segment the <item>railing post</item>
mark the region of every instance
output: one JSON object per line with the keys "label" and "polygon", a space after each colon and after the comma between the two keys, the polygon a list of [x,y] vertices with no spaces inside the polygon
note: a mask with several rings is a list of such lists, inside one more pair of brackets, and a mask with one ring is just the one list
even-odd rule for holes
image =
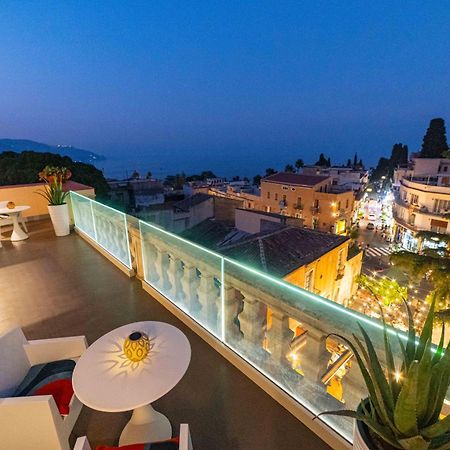
{"label": "railing post", "polygon": [[262,349],[263,341],[266,329],[267,309],[266,305],[251,295],[241,291],[243,298],[243,310],[239,315],[240,331],[243,333],[245,340]]}
{"label": "railing post", "polygon": [[200,277],[200,282],[197,290],[198,300],[201,306],[200,315],[201,320],[215,331],[217,330],[218,321],[220,308],[217,302],[220,300],[219,291],[215,284],[213,275],[203,270],[202,271]]}
{"label": "railing post", "polygon": [[169,261],[167,273],[168,282],[170,283],[171,287],[171,294],[174,301],[178,301],[181,296],[182,287],[180,282],[182,274],[181,263],[180,259],[176,257],[172,252],[168,254]]}
{"label": "railing post", "polygon": [[305,344],[299,352],[300,356],[300,361],[305,377],[314,383],[325,388],[321,380],[321,378],[325,371],[331,354],[326,350],[326,343],[327,335],[314,333],[314,330],[308,330],[308,333]]}
{"label": "railing post", "polygon": [[183,298],[182,302],[190,313],[195,316],[200,309],[200,305],[197,298],[197,287],[199,283],[196,271],[196,267],[188,265],[189,264],[185,262],[183,273],[181,280],[182,291],[183,293]]}
{"label": "railing post", "polygon": [[225,340],[231,339],[232,340],[238,340],[243,337],[239,330],[237,323],[238,314],[240,313],[240,307],[242,303],[238,297],[236,289],[231,286],[224,285],[224,328]]}

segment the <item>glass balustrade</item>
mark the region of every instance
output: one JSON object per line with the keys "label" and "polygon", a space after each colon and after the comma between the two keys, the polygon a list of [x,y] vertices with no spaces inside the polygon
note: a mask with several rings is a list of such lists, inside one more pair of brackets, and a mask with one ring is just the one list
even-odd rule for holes
{"label": "glass balustrade", "polygon": [[131,269],[131,259],[126,214],[86,197],[71,191],[70,196],[75,226],[79,230],[87,235],[105,250],[127,267]]}

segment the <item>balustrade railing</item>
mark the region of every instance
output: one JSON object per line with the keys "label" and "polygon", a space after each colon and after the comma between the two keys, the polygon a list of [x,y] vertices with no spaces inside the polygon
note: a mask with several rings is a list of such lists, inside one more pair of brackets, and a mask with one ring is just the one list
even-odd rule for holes
{"label": "balustrade railing", "polygon": [[[385,355],[381,323],[353,310],[221,255],[148,223],[128,217],[129,235],[127,231],[127,219],[124,214],[81,196],[72,194],[72,205],[77,228],[110,252],[128,263],[144,281],[250,364],[302,405],[314,414],[329,410],[355,408],[367,394],[360,372],[342,337],[352,339],[354,334],[361,338],[359,323],[372,339],[380,355]],[[352,420],[342,417],[324,416],[316,420],[322,420],[348,440],[352,441]],[[402,332],[389,327],[389,333],[398,334],[402,340],[407,338]],[[393,345],[394,352],[400,356],[401,350],[395,338]],[[128,235],[130,236],[133,260],[129,253]]]}

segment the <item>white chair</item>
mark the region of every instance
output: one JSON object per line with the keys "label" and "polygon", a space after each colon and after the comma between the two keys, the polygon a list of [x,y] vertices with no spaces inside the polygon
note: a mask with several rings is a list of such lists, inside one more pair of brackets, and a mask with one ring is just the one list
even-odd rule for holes
{"label": "white chair", "polygon": [[[6,215],[0,215],[0,241],[1,239],[1,227],[4,226],[12,225],[13,223],[11,218]],[[18,216],[18,220],[25,232],[29,232],[28,231],[25,220],[21,213]],[[9,201],[0,201],[0,209],[6,208]]]}
{"label": "white chair", "polygon": [[[179,450],[193,450],[192,442],[191,438],[188,424],[180,424],[180,435]],[[76,442],[73,450],[92,450],[92,449],[86,436],[78,438]]]}
{"label": "white chair", "polygon": [[21,329],[17,327],[12,329],[0,336],[0,448],[5,449],[36,450],[70,450],[69,443],[69,436],[81,410],[82,403],[73,395],[70,405],[70,413],[64,417],[60,415],[54,399],[51,395],[16,397],[10,397],[23,379],[32,365],[65,359],[77,359],[88,346],[84,336],[37,340],[27,341]]}

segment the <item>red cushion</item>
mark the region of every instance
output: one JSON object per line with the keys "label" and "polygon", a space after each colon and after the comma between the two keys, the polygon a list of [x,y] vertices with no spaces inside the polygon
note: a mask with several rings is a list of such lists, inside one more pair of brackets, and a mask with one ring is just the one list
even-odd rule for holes
{"label": "red cushion", "polygon": [[59,411],[61,415],[69,415],[69,405],[71,401],[72,397],[74,393],[72,385],[72,381],[69,379],[59,379],[46,384],[35,391],[32,395],[52,395],[55,401]]}
{"label": "red cushion", "polygon": [[103,446],[97,446],[95,450],[153,450],[153,449],[157,450],[161,449],[162,450],[166,449],[170,450],[174,448],[178,448],[179,442],[179,437],[177,437],[164,441],[156,442],[148,444],[134,444],[117,447]]}

